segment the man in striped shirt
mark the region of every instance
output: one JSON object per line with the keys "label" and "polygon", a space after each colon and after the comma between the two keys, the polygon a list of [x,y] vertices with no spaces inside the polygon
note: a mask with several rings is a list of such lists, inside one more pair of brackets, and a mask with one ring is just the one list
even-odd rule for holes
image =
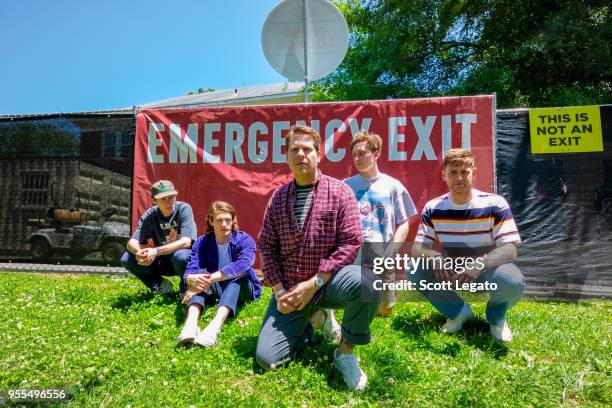
{"label": "man in striped shirt", "polygon": [[376,313],[379,297],[373,286],[374,274],[361,273],[361,267],[353,264],[362,242],[357,202],[350,188],[339,180],[324,175],[317,169],[320,158],[320,135],[313,128],[295,125],[286,136],[287,162],[295,179],[276,190],[268,203],[258,241],[262,262],[261,267],[265,283],[274,293],[262,322],[256,350],[256,361],[264,369],[276,368],[291,360],[312,336],[311,317],[314,311],[320,308],[345,309],[341,331],[342,339],[333,356],[334,365],[350,389],[363,390],[368,380],[353,352],[354,345],[364,345],[370,342],[370,325]]}
{"label": "man in striped shirt", "polygon": [[[412,257],[421,259],[421,265],[406,275],[434,306],[448,318],[441,331],[455,333],[472,314],[470,307],[453,289],[478,288],[489,289],[490,299],[487,304],[486,313],[492,335],[498,340],[507,342],[512,340],[512,334],[506,320],[506,312],[521,299],[524,289],[524,279],[521,272],[514,263],[517,257],[517,247],[521,241],[509,206],[504,198],[496,194],[481,192],[471,186],[476,170],[473,154],[465,149],[450,149],[443,159],[442,177],[450,192],[428,202],[422,211],[421,222],[412,250]],[[434,249],[434,242],[440,243],[442,253]]]}

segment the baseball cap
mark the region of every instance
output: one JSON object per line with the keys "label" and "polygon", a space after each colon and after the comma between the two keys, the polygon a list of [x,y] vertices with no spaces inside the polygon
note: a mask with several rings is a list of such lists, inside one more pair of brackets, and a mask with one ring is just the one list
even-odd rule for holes
{"label": "baseball cap", "polygon": [[154,199],[158,199],[164,197],[172,195],[176,195],[179,193],[175,189],[173,183],[167,180],[160,180],[156,182],[151,186],[151,194]]}

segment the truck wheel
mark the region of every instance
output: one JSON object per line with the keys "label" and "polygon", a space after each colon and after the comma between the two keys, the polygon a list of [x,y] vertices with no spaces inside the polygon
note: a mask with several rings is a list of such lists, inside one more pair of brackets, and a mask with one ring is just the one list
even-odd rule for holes
{"label": "truck wheel", "polygon": [[115,264],[119,264],[123,253],[126,250],[124,245],[116,242],[111,242],[104,245],[102,249],[102,257],[105,262]]}
{"label": "truck wheel", "polygon": [[51,248],[47,240],[43,238],[34,238],[31,242],[31,254],[34,259],[48,259],[51,254]]}

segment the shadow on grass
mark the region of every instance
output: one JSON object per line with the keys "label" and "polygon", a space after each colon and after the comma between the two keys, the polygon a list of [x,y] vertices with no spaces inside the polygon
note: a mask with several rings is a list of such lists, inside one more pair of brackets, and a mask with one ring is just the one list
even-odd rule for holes
{"label": "shadow on grass", "polygon": [[111,303],[111,307],[121,310],[127,310],[137,305],[142,304],[149,303],[153,301],[157,304],[165,305],[169,305],[177,303],[180,303],[175,293],[165,296],[156,295],[151,292],[139,292],[138,294],[132,295],[123,293],[116,297]]}
{"label": "shadow on grass", "polygon": [[489,329],[489,323],[481,317],[477,316],[473,316],[466,321],[462,329],[458,332],[448,336],[450,342],[442,348],[429,341],[428,336],[433,333],[437,333],[446,320],[444,316],[438,313],[430,314],[425,315],[416,311],[408,311],[407,313],[396,315],[392,318],[391,327],[395,330],[401,331],[407,337],[414,341],[415,348],[427,350],[437,353],[441,353],[450,355],[454,357],[461,351],[461,343],[454,340],[461,339],[470,345],[478,348],[496,358],[500,358],[507,355],[507,347],[502,343],[497,342],[491,335]]}
{"label": "shadow on grass", "polygon": [[[347,389],[342,377],[333,367],[333,354],[337,346],[326,340],[318,331],[314,336],[312,343],[297,352],[293,359],[283,366],[277,368],[276,370],[282,370],[290,365],[298,365],[303,367],[304,369],[313,370],[325,376],[329,387],[339,390]],[[241,336],[233,342],[232,346],[235,353],[243,358],[252,360],[252,369],[257,374],[263,374],[271,370],[265,370],[260,367],[255,360],[255,355],[258,337],[255,335]]]}

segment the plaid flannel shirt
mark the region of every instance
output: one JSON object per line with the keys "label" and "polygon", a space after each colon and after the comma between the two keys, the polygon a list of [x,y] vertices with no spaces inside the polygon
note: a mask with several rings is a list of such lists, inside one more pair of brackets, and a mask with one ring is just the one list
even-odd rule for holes
{"label": "plaid flannel shirt", "polygon": [[[313,202],[303,226],[300,231],[294,212],[294,206],[296,198],[296,185],[294,181],[278,188],[273,194],[267,206],[262,227],[257,241],[262,260],[262,270],[265,284],[270,287],[282,282],[285,289],[289,289],[293,286],[310,278],[318,272],[323,272],[333,274],[354,261],[360,249],[362,238],[358,208],[354,194],[348,186],[337,179],[323,175],[319,171],[319,176],[315,182]],[[317,300],[321,293],[320,290],[313,300]]]}

